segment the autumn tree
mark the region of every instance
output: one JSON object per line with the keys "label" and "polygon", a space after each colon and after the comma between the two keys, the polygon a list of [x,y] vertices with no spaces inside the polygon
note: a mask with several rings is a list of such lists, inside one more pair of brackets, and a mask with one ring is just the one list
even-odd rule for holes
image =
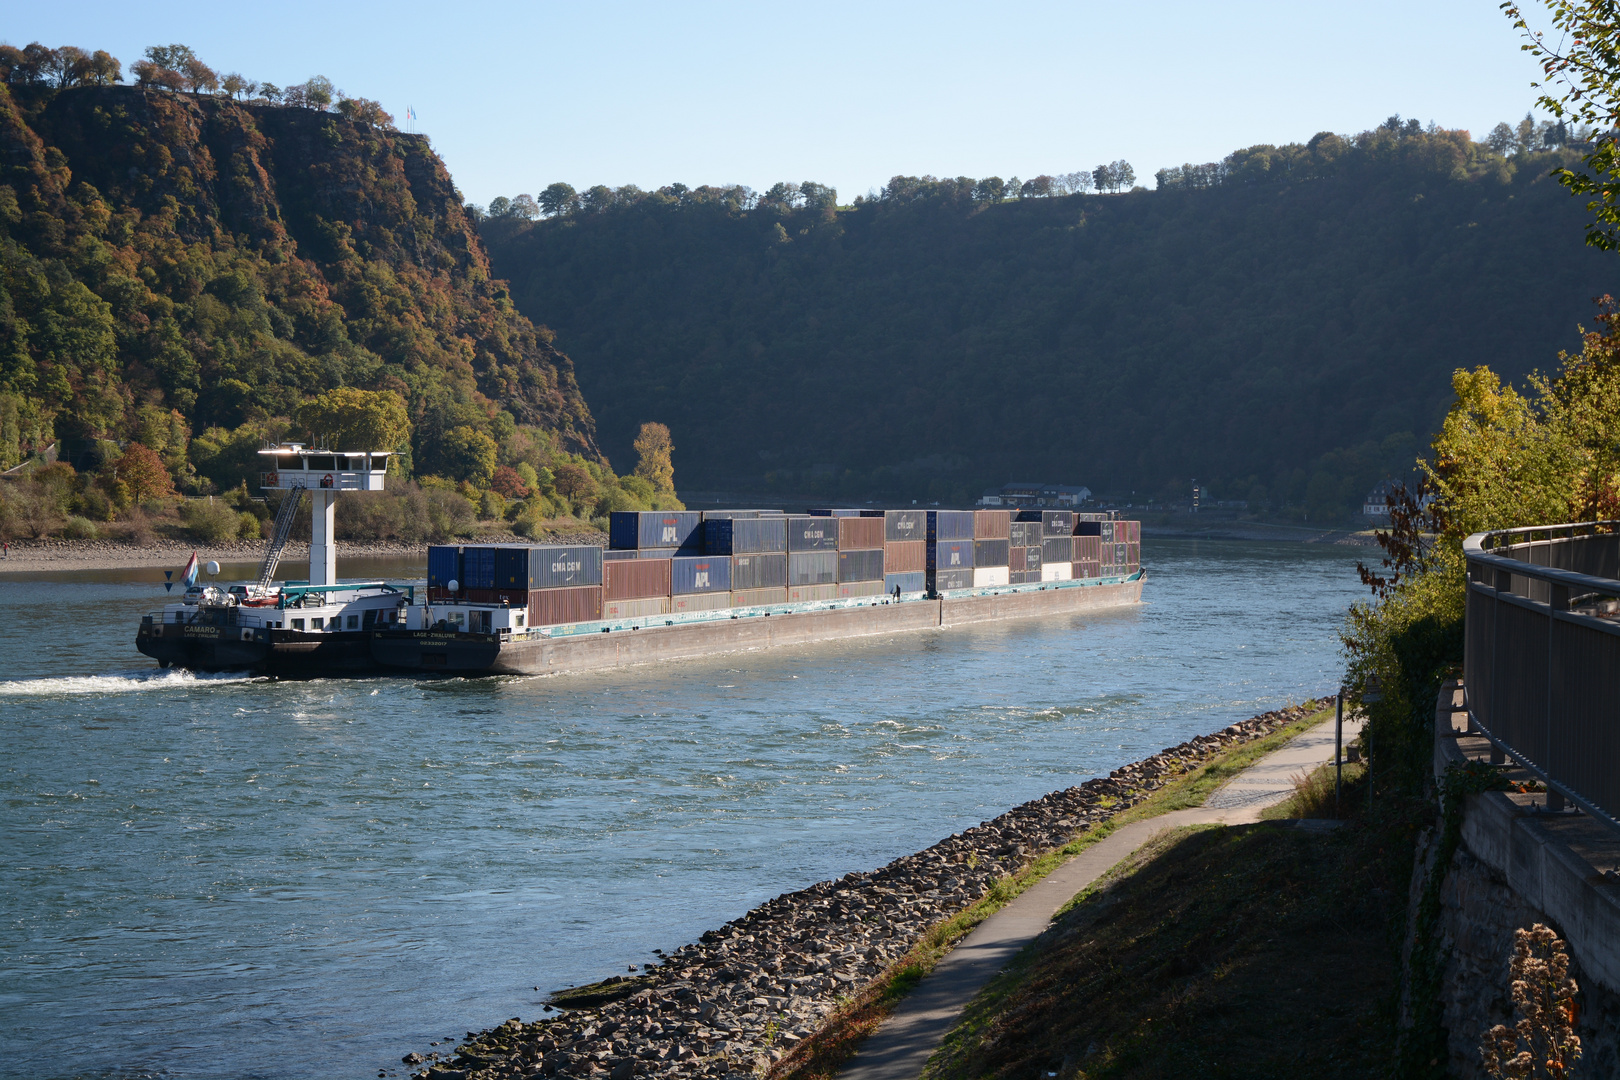
{"label": "autumn tree", "polygon": [[651,483],[655,492],[674,494],[672,457],[673,447],[671,434],[667,426],[661,423],[649,422],[643,424],[633,446],[638,455],[638,462],[633,473]]}
{"label": "autumn tree", "polygon": [[175,497],[176,493],[171,476],[157,453],[138,441],[133,441],[125,450],[116,468],[117,479],[127,485],[133,499],[137,503],[158,499]]}
{"label": "autumn tree", "polygon": [[508,465],[502,465],[495,470],[490,481],[490,490],[508,499],[526,498],[531,492],[531,486],[519,471]]}
{"label": "autumn tree", "polygon": [[472,427],[463,425],[452,428],[443,436],[436,455],[438,465],[454,480],[464,480],[478,488],[487,487],[495,473],[499,447],[490,436]]}
{"label": "autumn tree", "polygon": [[347,387],[333,389],[305,402],[294,411],[293,419],[298,428],[316,440],[323,440],[338,450],[391,451],[401,449],[409,442],[410,426],[403,399],[394,391],[369,391]]}
{"label": "autumn tree", "polygon": [[537,204],[542,214],[549,217],[560,216],[578,207],[579,200],[574,188],[566,183],[557,182],[549,185],[538,195]]}
{"label": "autumn tree", "polygon": [[569,499],[577,499],[593,495],[596,489],[595,481],[587,470],[575,463],[564,461],[555,467],[553,484],[557,492]]}

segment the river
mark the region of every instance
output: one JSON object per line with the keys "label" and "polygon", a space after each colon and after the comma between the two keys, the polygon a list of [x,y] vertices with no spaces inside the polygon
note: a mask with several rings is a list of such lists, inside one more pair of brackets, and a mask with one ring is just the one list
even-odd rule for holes
{"label": "river", "polygon": [[[283,682],[156,671],[132,646],[138,616],[162,603],[162,571],[55,573],[0,578],[0,724],[7,752],[0,773],[0,1016],[16,1039],[0,1063],[2,1077],[323,1078],[403,1073],[401,1054],[514,1016],[535,1017],[546,990],[624,972],[779,893],[886,862],[1024,801],[1275,706],[1334,690],[1342,663],[1337,635],[1347,605],[1364,595],[1353,570],[1360,548],[1148,538],[1146,604],[1132,610],[925,632],[565,677]],[[344,574],[421,579],[424,563],[350,560]]]}

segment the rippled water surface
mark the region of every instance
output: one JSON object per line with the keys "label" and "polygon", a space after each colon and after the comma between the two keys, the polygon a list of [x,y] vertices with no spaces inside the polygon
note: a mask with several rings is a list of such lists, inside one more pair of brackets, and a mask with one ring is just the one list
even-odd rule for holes
{"label": "rippled water surface", "polygon": [[[1266,709],[1333,689],[1339,665],[1336,632],[1346,605],[1359,597],[1353,548],[1148,539],[1148,605],[1125,611],[914,634],[574,676],[436,681],[393,679],[293,682],[158,672],[132,648],[136,621],[163,598],[160,570],[0,577],[0,980],[0,1019],[14,1039],[0,1062],[0,1077],[358,1077],[402,1069],[400,1054],[469,1029],[538,1013],[542,991],[626,970],[779,893],[888,861],[1029,799]],[[420,578],[424,565],[349,562],[345,573]]]}

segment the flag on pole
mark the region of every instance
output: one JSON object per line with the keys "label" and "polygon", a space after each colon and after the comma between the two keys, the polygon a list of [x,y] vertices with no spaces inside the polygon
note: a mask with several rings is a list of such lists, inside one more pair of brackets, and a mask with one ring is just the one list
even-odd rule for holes
{"label": "flag on pole", "polygon": [[195,550],[191,555],[183,571],[183,581],[187,588],[195,587],[198,574],[198,560]]}

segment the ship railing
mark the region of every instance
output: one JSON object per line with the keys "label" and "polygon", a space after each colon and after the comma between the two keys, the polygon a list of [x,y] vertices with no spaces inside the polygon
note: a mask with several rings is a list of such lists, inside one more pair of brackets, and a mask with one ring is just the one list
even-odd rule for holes
{"label": "ship railing", "polygon": [[1472,535],[1463,543],[1467,572],[1464,686],[1469,728],[1491,741],[1493,762],[1510,757],[1548,787],[1547,810],[1561,810],[1566,800],[1593,818],[1620,832],[1620,521],[1607,520],[1488,531]]}

